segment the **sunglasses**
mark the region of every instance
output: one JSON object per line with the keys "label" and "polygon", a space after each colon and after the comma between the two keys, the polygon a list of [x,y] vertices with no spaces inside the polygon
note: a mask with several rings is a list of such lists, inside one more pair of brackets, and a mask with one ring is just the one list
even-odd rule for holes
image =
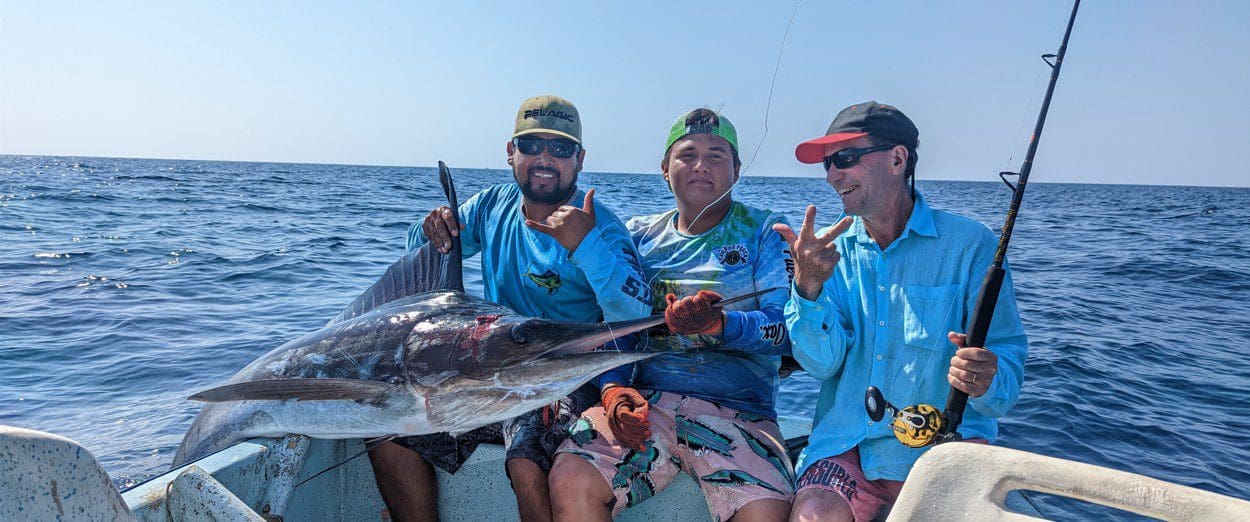
{"label": "sunglasses", "polygon": [[553,158],[567,159],[571,157],[579,150],[580,146],[573,142],[561,139],[550,139],[519,137],[513,139],[513,144],[522,154],[534,156],[539,155],[546,149]]}
{"label": "sunglasses", "polygon": [[882,145],[873,147],[842,149],[824,158],[823,162],[826,171],[830,170],[830,165],[835,166],[839,169],[848,169],[856,165],[860,162],[862,156],[874,152],[892,149],[897,145]]}

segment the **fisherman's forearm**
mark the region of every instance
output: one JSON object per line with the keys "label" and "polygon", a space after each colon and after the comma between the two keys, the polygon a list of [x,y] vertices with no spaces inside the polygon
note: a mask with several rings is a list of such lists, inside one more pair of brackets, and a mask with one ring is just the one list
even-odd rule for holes
{"label": "fisherman's forearm", "polygon": [[791,343],[788,335],[782,310],[778,309],[748,311],[732,311],[725,314],[726,319],[722,339],[726,348],[758,355],[774,355],[778,356],[791,354]]}
{"label": "fisherman's forearm", "polygon": [[791,300],[785,306],[786,326],[790,336],[793,356],[812,377],[818,380],[824,380],[834,375],[842,366],[849,346],[850,336],[844,328],[828,296],[821,297],[816,301],[809,301],[792,292]]}
{"label": "fisherman's forearm", "polygon": [[651,312],[650,291],[640,271],[641,264],[634,255],[632,246],[622,227],[620,237],[609,240],[603,230],[597,228],[588,233],[570,259],[583,273],[595,292],[597,301],[607,321],[629,320],[647,316]]}

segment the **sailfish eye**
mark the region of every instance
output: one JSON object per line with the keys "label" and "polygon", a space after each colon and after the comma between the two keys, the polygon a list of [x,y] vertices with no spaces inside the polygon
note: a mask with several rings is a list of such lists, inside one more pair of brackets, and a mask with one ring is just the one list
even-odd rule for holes
{"label": "sailfish eye", "polygon": [[534,340],[534,334],[531,329],[521,324],[513,325],[510,331],[510,335],[513,342],[520,345],[524,345]]}

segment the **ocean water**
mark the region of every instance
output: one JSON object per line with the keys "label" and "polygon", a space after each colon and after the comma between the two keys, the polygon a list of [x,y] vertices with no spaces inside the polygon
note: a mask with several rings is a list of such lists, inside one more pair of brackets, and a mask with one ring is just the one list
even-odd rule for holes
{"label": "ocean water", "polygon": [[[442,200],[435,169],[96,158],[0,156],[0,423],[48,431],[78,440],[96,455],[121,489],[165,471],[198,406],[184,398],[231,375],[261,353],[324,324],[402,254],[405,228]],[[1023,398],[1001,426],[1004,446],[1116,468],[1241,498],[1250,498],[1250,208],[1249,189],[1033,184],[1029,188],[1010,250],[1020,308],[1031,340]],[[785,212],[797,224],[807,203],[818,204],[821,224],[829,224],[841,204],[821,178],[747,178],[734,191],[740,201]],[[598,189],[597,201],[625,216],[666,210],[672,199],[657,175],[583,173],[580,184]],[[918,186],[933,206],[962,213],[998,229],[1011,197],[1002,184],[921,181]],[[779,407],[785,415],[811,416],[817,384],[802,373],[784,382]],[[1037,494],[1033,499],[1046,516],[1066,518],[1114,517],[1117,513]],[[461,198],[511,177],[502,170],[453,169]],[[471,292],[480,288],[480,274],[471,260],[466,280]]]}

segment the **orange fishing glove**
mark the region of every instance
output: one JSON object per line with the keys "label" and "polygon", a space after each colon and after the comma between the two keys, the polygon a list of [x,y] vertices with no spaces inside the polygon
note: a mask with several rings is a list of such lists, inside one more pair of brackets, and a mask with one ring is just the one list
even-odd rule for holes
{"label": "orange fishing glove", "polygon": [[649,404],[635,388],[617,385],[605,388],[601,394],[601,399],[604,406],[610,429],[621,444],[639,451],[645,450],[644,441],[651,436],[650,424],[647,418],[649,410]]}
{"label": "orange fishing glove", "polygon": [[725,318],[724,314],[712,305],[723,299],[721,295],[715,292],[707,290],[699,290],[696,295],[679,299],[673,294],[667,294],[666,299],[668,304],[665,310],[665,320],[671,332],[675,334],[718,334],[723,330]]}
{"label": "orange fishing glove", "polygon": [[556,424],[559,417],[561,406],[560,400],[541,408],[541,416],[544,426],[549,428]]}

